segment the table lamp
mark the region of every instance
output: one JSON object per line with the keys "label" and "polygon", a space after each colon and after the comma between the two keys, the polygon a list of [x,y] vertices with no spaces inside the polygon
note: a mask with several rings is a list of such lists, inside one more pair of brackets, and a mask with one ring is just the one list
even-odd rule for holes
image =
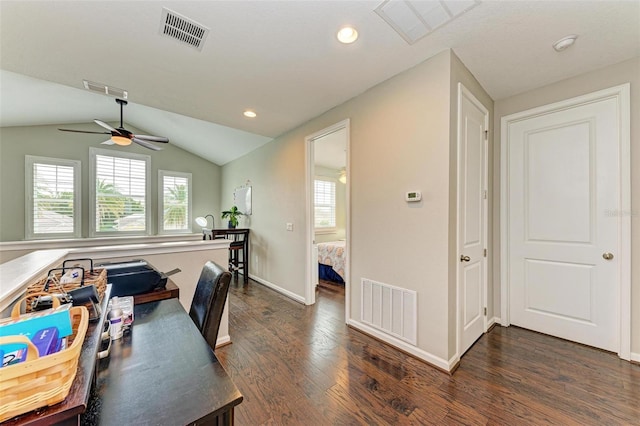
{"label": "table lamp", "polygon": [[[213,235],[212,230],[214,227],[214,216],[210,214],[208,214],[203,217],[197,217],[195,220],[196,224],[202,227],[203,236],[203,240],[209,239],[213,239]],[[208,217],[212,217],[212,224],[211,228],[207,228],[208,224]]]}

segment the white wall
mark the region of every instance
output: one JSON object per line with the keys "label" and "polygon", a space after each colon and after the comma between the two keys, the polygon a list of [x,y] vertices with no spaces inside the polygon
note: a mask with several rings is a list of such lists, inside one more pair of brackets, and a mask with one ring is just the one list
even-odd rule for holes
{"label": "white wall", "polygon": [[[251,218],[252,244],[251,274],[302,298],[305,284],[305,137],[347,118],[351,120],[350,186],[351,190],[351,268],[350,272],[351,320],[357,323],[360,318],[360,279],[366,278],[418,291],[418,345],[414,354],[441,366],[455,356],[456,245],[456,139],[457,83],[461,82],[493,113],[490,134],[490,224],[489,317],[500,315],[499,251],[499,139],[499,119],[505,115],[630,81],[632,85],[632,149],[632,353],[640,354],[640,238],[640,227],[633,226],[640,210],[640,175],[634,166],[640,163],[638,106],[640,102],[640,58],[579,76],[494,103],[462,63],[450,52],[443,52],[435,57],[370,89],[364,93],[308,122],[244,157],[222,167],[222,206],[232,203],[232,189],[250,179],[254,188],[254,214]],[[415,188],[423,192],[423,202],[408,204],[403,201],[404,191]],[[285,231],[286,222],[294,223],[294,232]]]}
{"label": "white wall", "polygon": [[[450,87],[451,53],[446,51],[415,67],[394,77],[280,137],[242,158],[222,167],[222,208],[232,202],[232,189],[250,179],[253,187],[252,243],[251,274],[300,296],[304,295],[306,261],[305,256],[305,137],[347,118],[351,120],[351,161],[349,165],[351,192],[351,320],[360,320],[360,280],[366,278],[417,291],[418,295],[418,355],[433,360],[446,362],[452,354],[449,345],[449,306],[450,134]],[[409,204],[404,201],[405,191],[422,190],[423,202]],[[294,232],[285,231],[285,222],[294,222]]]}
{"label": "white wall", "polygon": [[[500,182],[500,119],[507,115],[629,82],[631,83],[631,212],[627,212],[631,217],[632,234],[631,239],[631,260],[632,322],[631,326],[632,340],[631,352],[635,354],[636,360],[640,362],[640,192],[640,102],[640,57],[578,76],[505,99],[495,101],[494,122],[495,132],[493,157],[494,165],[493,194],[499,194]],[[499,197],[493,197],[493,218],[494,227],[493,252],[499,254],[499,214],[500,210]],[[497,272],[494,279],[494,311],[500,313],[500,283]],[[499,258],[494,256],[494,270],[499,272]]]}

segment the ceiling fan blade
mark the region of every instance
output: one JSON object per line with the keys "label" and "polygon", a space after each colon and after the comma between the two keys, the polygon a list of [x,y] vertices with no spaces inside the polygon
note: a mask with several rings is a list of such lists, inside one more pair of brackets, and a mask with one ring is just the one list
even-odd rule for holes
{"label": "ceiling fan blade", "polygon": [[132,136],[141,140],[156,142],[161,143],[168,143],[169,139],[166,137],[157,136],[141,135],[132,135]]}
{"label": "ceiling fan blade", "polygon": [[149,149],[157,151],[162,150],[162,148],[156,146],[149,142],[143,140],[133,136],[132,141],[140,145]]}
{"label": "ceiling fan blade", "polygon": [[95,134],[111,134],[111,132],[105,132],[89,131],[70,129],[66,129],[60,128],[57,130],[68,132],[82,133]]}
{"label": "ceiling fan blade", "polygon": [[119,134],[120,132],[116,129],[108,124],[100,120],[96,119],[94,119],[94,122],[104,128],[112,132],[116,132]]}
{"label": "ceiling fan blade", "polygon": [[109,139],[105,141],[100,144],[109,145],[114,145],[115,143],[110,139]]}

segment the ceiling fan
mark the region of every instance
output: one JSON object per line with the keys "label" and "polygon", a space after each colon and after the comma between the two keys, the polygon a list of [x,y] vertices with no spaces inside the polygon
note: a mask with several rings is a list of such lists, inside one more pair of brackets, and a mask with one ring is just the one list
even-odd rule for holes
{"label": "ceiling fan", "polygon": [[112,138],[102,143],[110,145],[115,144],[123,146],[128,146],[133,142],[152,150],[158,151],[162,149],[149,142],[162,143],[169,143],[169,138],[158,136],[138,135],[134,134],[123,127],[123,106],[128,104],[127,100],[119,99],[114,99],[120,106],[120,127],[115,128],[100,120],[95,119],[94,122],[108,131],[108,132],[89,131],[59,128],[60,131],[95,134],[110,134]]}

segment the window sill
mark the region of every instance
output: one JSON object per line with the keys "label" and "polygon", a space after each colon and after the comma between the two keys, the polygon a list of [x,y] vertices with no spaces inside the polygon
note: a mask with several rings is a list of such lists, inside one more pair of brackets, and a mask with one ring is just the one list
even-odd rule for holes
{"label": "window sill", "polygon": [[202,233],[192,233],[190,234],[179,234],[148,236],[130,236],[108,237],[77,238],[32,240],[18,241],[0,242],[0,251],[21,250],[35,250],[102,246],[134,244],[159,243],[177,241],[194,241],[202,239]]}
{"label": "window sill", "polygon": [[315,234],[337,234],[337,228],[327,228],[325,229],[315,229]]}

